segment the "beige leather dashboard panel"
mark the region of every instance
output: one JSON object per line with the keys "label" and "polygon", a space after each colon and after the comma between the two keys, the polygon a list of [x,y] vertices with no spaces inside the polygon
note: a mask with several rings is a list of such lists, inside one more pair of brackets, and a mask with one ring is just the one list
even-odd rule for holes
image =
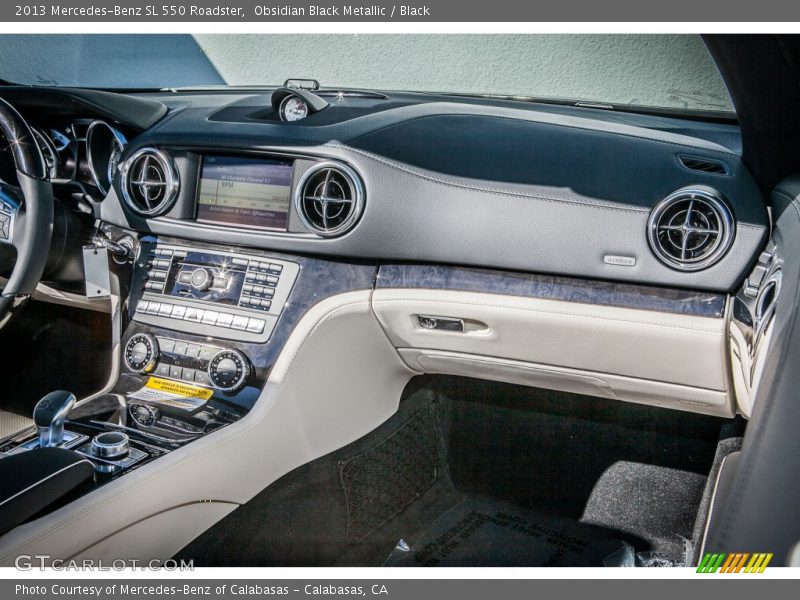
{"label": "beige leather dashboard panel", "polygon": [[[413,369],[496,379],[666,406],[728,416],[735,412],[729,394],[725,319],[700,317],[542,299],[453,291],[406,289],[379,289],[373,293],[373,308],[390,339]],[[465,320],[465,333],[423,329],[417,321],[417,315],[431,315]],[[414,352],[414,350],[442,351],[473,356],[468,363],[466,358]],[[480,361],[478,356],[517,362],[503,364],[496,360]],[[679,394],[683,391],[686,395],[682,402]]]}

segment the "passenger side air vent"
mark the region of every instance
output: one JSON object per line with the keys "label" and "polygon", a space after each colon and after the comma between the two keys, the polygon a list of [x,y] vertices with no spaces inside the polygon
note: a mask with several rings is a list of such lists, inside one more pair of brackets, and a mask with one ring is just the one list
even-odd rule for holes
{"label": "passenger side air vent", "polygon": [[153,148],[145,148],[137,151],[123,164],[120,170],[123,195],[125,201],[132,210],[143,216],[156,216],[164,213],[169,209],[177,196],[179,187],[179,180],[171,160],[162,152]]}
{"label": "passenger side air vent", "polygon": [[350,168],[340,163],[324,162],[316,164],[303,174],[296,188],[295,202],[298,215],[305,226],[312,232],[324,237],[332,237],[344,234],[354,226],[363,211],[364,200],[363,187],[357,174]]}
{"label": "passenger side air vent", "polygon": [[673,268],[684,271],[697,271],[711,266],[720,260],[729,249],[733,241],[735,223],[730,210],[715,190],[699,186],[691,188],[684,188],[675,192],[657,204],[651,213],[648,223],[648,241],[653,252],[662,262]]}
{"label": "passenger side air vent", "polygon": [[690,170],[704,173],[722,175],[730,175],[731,171],[725,163],[716,160],[704,158],[685,155],[679,155],[678,158],[683,167]]}

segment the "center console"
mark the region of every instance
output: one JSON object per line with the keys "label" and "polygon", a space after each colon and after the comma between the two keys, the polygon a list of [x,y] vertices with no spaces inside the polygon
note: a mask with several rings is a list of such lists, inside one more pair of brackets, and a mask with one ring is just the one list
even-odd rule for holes
{"label": "center console", "polygon": [[98,473],[92,485],[101,484],[244,416],[258,398],[281,340],[272,343],[280,317],[285,313],[300,271],[300,264],[285,257],[243,253],[222,247],[146,237],[136,240],[136,257],[129,273],[131,284],[125,316],[127,323],[121,341],[122,352],[120,374],[111,392],[74,408],[67,392],[57,392],[41,401],[36,414],[38,432],[25,432],[13,439],[0,443],[0,453],[10,455],[51,446],[71,450],[91,460]]}

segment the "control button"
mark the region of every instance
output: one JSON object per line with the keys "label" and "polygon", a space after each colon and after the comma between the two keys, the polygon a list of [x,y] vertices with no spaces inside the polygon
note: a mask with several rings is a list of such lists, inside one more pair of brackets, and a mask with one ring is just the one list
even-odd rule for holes
{"label": "control button", "polygon": [[183,368],[182,371],[182,379],[188,381],[195,381],[195,369]]}
{"label": "control button", "polygon": [[171,261],[168,259],[164,259],[158,258],[160,259],[155,259],[153,262],[153,267],[158,268],[169,268]]}
{"label": "control button", "polygon": [[153,302],[151,301],[146,309],[146,314],[153,315],[158,314],[161,304],[160,302]]}
{"label": "control button", "polygon": [[233,318],[231,326],[233,329],[242,330],[242,331],[247,330],[249,319],[250,318],[246,317],[235,315]]}
{"label": "control button", "polygon": [[174,349],[174,353],[179,355],[184,356],[187,354],[188,346],[188,344],[181,342],[176,342]]}
{"label": "control button", "polygon": [[260,302],[261,307],[263,307],[269,309],[271,305],[271,301],[270,300],[262,299]]}
{"label": "control button", "polygon": [[258,319],[250,318],[247,326],[246,331],[253,333],[262,333],[264,330],[266,322],[262,319]]}
{"label": "control button", "polygon": [[166,279],[168,273],[167,271],[155,270],[150,270],[147,275],[151,278],[156,279]]}
{"label": "control button", "polygon": [[232,260],[232,264],[238,266],[247,266],[249,261],[247,259],[239,258],[233,258]]}
{"label": "control button", "polygon": [[182,270],[178,275],[178,282],[187,285],[191,285],[192,277],[192,272],[190,271]]}
{"label": "control button", "polygon": [[271,298],[273,297],[275,292],[273,288],[265,288],[264,293],[267,296]]}
{"label": "control button", "polygon": [[252,287],[252,292],[256,294],[263,294],[265,290],[266,289],[262,286],[258,285]]}
{"label": "control button", "polygon": [[272,262],[269,266],[269,271],[273,273],[280,274],[282,271],[282,265],[273,263]]}
{"label": "control button", "polygon": [[209,386],[210,382],[208,374],[204,371],[198,369],[195,373],[195,378],[194,380],[196,384],[205,386]]}
{"label": "control button", "polygon": [[188,255],[186,250],[182,250],[176,249],[173,254],[177,258],[184,258]]}
{"label": "control button", "polygon": [[157,365],[159,354],[159,345],[156,337],[150,334],[143,334],[139,333],[132,336],[126,344],[123,356],[126,364],[130,370],[143,374],[151,372]]}
{"label": "control button", "polygon": [[230,328],[233,319],[233,315],[229,313],[219,313],[216,325],[220,327]]}
{"label": "control button", "polygon": [[273,275],[268,275],[266,281],[267,279],[267,283],[274,286],[278,284],[279,279],[278,277]]}
{"label": "control button", "polygon": [[156,248],[154,251],[155,254],[161,256],[172,256],[173,251],[171,249],[163,248]]}
{"label": "control button", "polygon": [[173,352],[176,344],[175,340],[164,338],[158,338],[159,344],[162,352],[166,352],[171,353]]}
{"label": "control button", "polygon": [[258,274],[256,277],[257,281],[260,282],[266,282],[267,278],[268,277],[264,274]]}
{"label": "control button", "polygon": [[203,361],[207,361],[211,359],[214,354],[218,351],[218,348],[213,347],[203,346],[200,350],[198,355],[198,359]]}
{"label": "control button", "polygon": [[170,369],[170,377],[177,379],[179,379],[182,377],[182,373],[183,369],[181,367],[177,366],[171,366]]}
{"label": "control button", "polygon": [[170,304],[164,303],[162,303],[158,313],[160,317],[161,316],[170,316],[174,307]]}
{"label": "control button", "polygon": [[224,391],[232,392],[241,388],[246,382],[250,374],[250,367],[249,362],[245,356],[240,352],[235,350],[220,350],[212,359],[209,363],[207,371],[210,380],[215,387]]}
{"label": "control button", "polygon": [[185,316],[186,311],[186,307],[182,306],[174,306],[172,313],[172,318],[177,319],[183,319]]}
{"label": "control button", "polygon": [[187,307],[186,312],[184,318],[185,321],[199,322],[202,320],[204,311],[189,307]]}
{"label": "control button", "polygon": [[194,344],[188,344],[185,352],[185,356],[192,358],[197,358],[201,350],[201,346]]}
{"label": "control button", "polygon": [[244,284],[242,290],[245,293],[249,293],[254,291],[255,287],[259,287],[251,284]]}
{"label": "control button", "polygon": [[140,300],[138,304],[137,305],[137,312],[139,312],[146,313],[149,307],[150,303],[149,301]]}
{"label": "control button", "polygon": [[146,405],[132,404],[129,407],[129,411],[134,420],[141,425],[146,426],[151,426],[159,419],[159,412],[158,408]]}
{"label": "control button", "polygon": [[164,288],[164,284],[162,281],[161,283],[157,282],[147,282],[144,287],[147,290],[162,292]]}
{"label": "control button", "polygon": [[165,363],[160,363],[155,370],[155,374],[160,376],[169,377],[170,373],[170,365]]}
{"label": "control button", "polygon": [[768,251],[764,251],[759,255],[758,262],[759,264],[766,265],[774,258],[774,254]]}
{"label": "control button", "polygon": [[191,285],[196,289],[202,291],[208,290],[211,286],[213,282],[213,275],[209,269],[205,268],[196,268],[191,274]]}
{"label": "control button", "polygon": [[206,324],[215,325],[217,321],[219,314],[217,311],[212,311],[208,310],[207,312],[206,310],[202,319],[202,323]]}
{"label": "control button", "polygon": [[246,281],[255,281],[257,278],[257,274],[250,272],[248,272],[245,277]]}

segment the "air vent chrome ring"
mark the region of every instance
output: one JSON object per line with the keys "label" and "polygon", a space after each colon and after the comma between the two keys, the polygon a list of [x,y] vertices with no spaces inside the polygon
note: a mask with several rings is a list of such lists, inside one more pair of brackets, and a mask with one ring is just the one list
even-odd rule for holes
{"label": "air vent chrome ring", "polygon": [[342,235],[352,229],[362,214],[364,207],[364,189],[360,178],[354,170],[345,164],[333,161],[325,161],[314,164],[303,174],[297,184],[294,198],[296,211],[304,226],[310,231],[322,237],[334,237]]}
{"label": "air vent chrome ring", "polygon": [[143,216],[156,216],[164,213],[171,207],[177,197],[180,186],[180,182],[172,161],[166,154],[156,148],[146,147],[135,152],[120,166],[120,175],[123,198],[128,206],[135,212]]}
{"label": "air vent chrome ring", "polygon": [[702,270],[715,264],[725,255],[732,245],[735,231],[735,223],[732,213],[717,191],[703,186],[681,188],[656,204],[650,215],[647,226],[648,243],[656,257],[668,266],[675,269],[689,272]]}

